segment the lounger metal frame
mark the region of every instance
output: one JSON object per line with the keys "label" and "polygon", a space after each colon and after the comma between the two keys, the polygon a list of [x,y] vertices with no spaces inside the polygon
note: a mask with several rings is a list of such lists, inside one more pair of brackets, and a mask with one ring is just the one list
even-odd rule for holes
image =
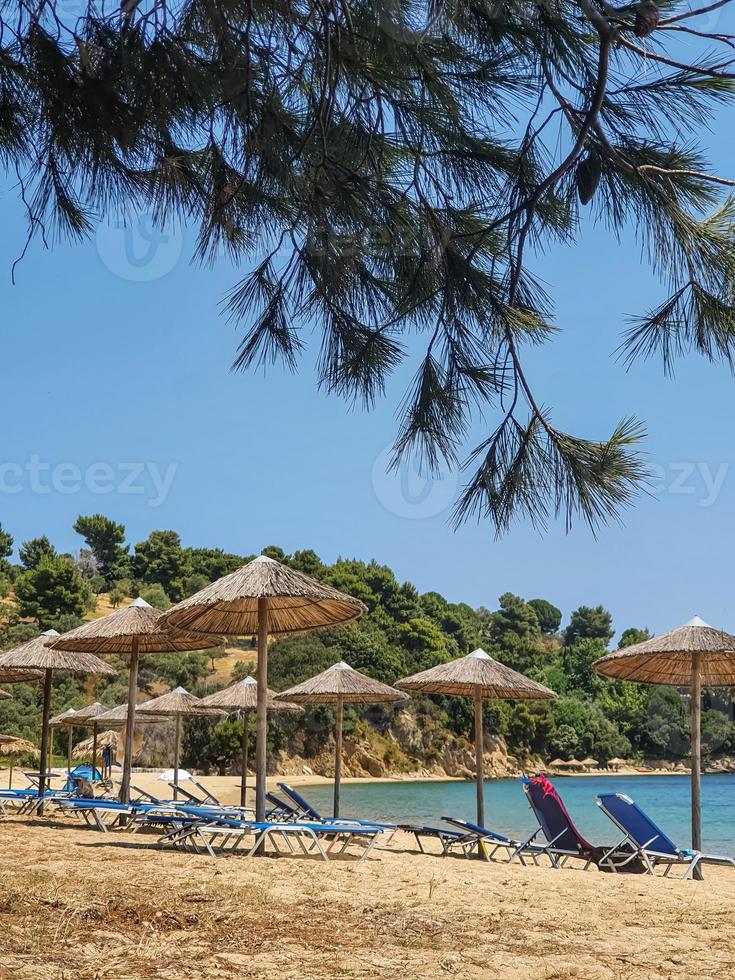
{"label": "lounger metal frame", "polygon": [[[343,854],[351,844],[360,841],[365,843],[359,860],[365,860],[383,832],[383,828],[347,825],[329,825],[280,822],[228,821],[215,822],[194,821],[173,829],[159,838],[159,843],[201,852],[200,844],[212,858],[225,851],[232,852],[238,850],[244,839],[253,837],[254,841],[245,854],[250,857],[269,843],[277,854],[283,853],[278,842],[284,843],[290,853],[295,853],[292,838],[306,856],[313,856],[315,851],[324,860],[329,860],[332,852],[336,849],[337,856]],[[220,838],[215,847],[213,838]],[[328,847],[323,846],[326,839]]]}
{"label": "lounger metal frame", "polygon": [[[487,861],[491,861],[499,850],[505,850],[509,864],[519,860],[522,865],[526,865],[525,858],[529,858],[538,866],[540,857],[548,856],[552,866],[556,866],[556,854],[549,852],[549,847],[534,842],[534,837],[539,833],[540,829],[524,841],[517,841],[470,822],[444,816],[444,821],[465,830],[464,837],[448,845],[447,853],[456,845],[463,849],[469,846],[465,853],[468,858],[475,846]],[[488,844],[491,848],[488,852]]]}
{"label": "lounger metal frame", "polygon": [[[544,831],[540,825],[533,833],[518,845],[510,859],[510,863],[514,863],[517,858],[523,863],[522,853],[530,849],[538,856],[547,856],[553,868],[563,868],[571,857],[585,861],[582,871],[587,871],[590,866],[595,863],[594,857],[579,850],[575,851],[557,847],[555,842],[565,835],[566,830],[562,831],[553,838],[545,843],[536,841],[537,836]],[[535,859],[534,863],[538,863]]]}

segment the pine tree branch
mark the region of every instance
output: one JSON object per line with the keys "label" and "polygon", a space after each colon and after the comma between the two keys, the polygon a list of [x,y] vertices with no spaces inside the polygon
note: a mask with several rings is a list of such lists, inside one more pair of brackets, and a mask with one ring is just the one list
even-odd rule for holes
{"label": "pine tree branch", "polygon": [[654,61],[689,73],[726,80],[735,79],[735,72],[726,72],[720,69],[726,66],[735,64],[735,59],[729,59],[716,68],[703,66],[699,66],[677,61],[662,55],[657,54],[640,47],[621,35],[617,40],[620,45],[634,52],[644,59]]}
{"label": "pine tree branch", "polygon": [[687,176],[729,187],[735,187],[735,180],[720,177],[716,175],[706,173],[692,170],[676,169],[669,169],[649,164],[643,164],[634,168],[638,173],[647,172],[655,173],[667,176]]}
{"label": "pine tree branch", "polygon": [[703,7],[688,11],[682,13],[662,20],[659,26],[664,26],[679,22],[682,20],[700,16],[725,6],[734,1],[732,0],[716,0],[716,2]]}
{"label": "pine tree branch", "polygon": [[690,36],[708,40],[713,40],[726,45],[731,48],[735,49],[735,37],[731,35],[705,32],[683,26],[675,25],[669,26],[660,26],[656,30],[667,32],[675,32],[684,33]]}

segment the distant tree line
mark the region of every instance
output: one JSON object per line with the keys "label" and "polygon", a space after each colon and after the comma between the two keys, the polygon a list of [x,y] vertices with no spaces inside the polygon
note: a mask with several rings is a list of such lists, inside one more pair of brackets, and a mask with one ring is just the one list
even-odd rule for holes
{"label": "distant tree line", "polygon": [[[389,683],[482,646],[490,655],[552,688],[559,696],[555,702],[486,702],[486,729],[503,737],[519,758],[592,756],[603,763],[616,756],[683,758],[687,744],[687,704],[676,689],[605,680],[592,671],[592,663],[609,649],[614,633],[611,614],[601,605],[576,608],[564,625],[561,611],[547,598],[524,599],[509,592],[500,595],[496,609],[451,602],[437,592],[420,593],[411,582],[399,582],[390,568],[373,561],[340,558],[329,565],[309,548],[288,554],[275,545],[262,552],[362,600],[369,611],[356,623],[333,630],[290,637],[273,642],[269,685],[281,690],[343,659],[361,671]],[[139,594],[160,609],[193,593],[254,557],[214,549],[185,547],[175,530],[156,530],[132,547],[126,541],[125,527],[102,515],[80,516],[73,526],[85,543],[77,555],[59,554],[45,535],[20,543],[15,563],[12,535],[0,526],[0,649],[7,649],[47,628],[68,629],[83,621],[103,599],[113,608]],[[407,707],[350,708],[346,713],[346,733],[366,724],[377,732],[393,731],[398,711],[413,711],[420,728],[434,732],[438,745],[446,734],[471,736],[473,707],[464,698],[414,697]],[[207,655],[198,652],[144,657],[140,677],[142,688],[182,685],[198,694],[225,683],[214,670],[223,650]],[[187,726],[187,765],[226,767],[238,757],[243,722],[229,717],[218,724],[196,722]],[[270,747],[313,756],[323,745],[331,708],[308,708],[304,719],[273,718],[270,731]],[[705,692],[702,726],[705,752],[729,752],[735,747],[730,696]],[[0,730],[33,738],[38,728],[38,693],[33,686],[15,684],[13,700],[0,702]],[[54,681],[54,710],[81,706],[90,700],[90,682],[60,673]],[[125,660],[117,662],[122,676],[98,682],[94,696],[111,706],[125,699]],[[618,648],[643,640],[650,634],[643,628],[627,628],[619,635]],[[252,648],[252,638],[229,638],[227,647]],[[247,663],[237,662],[234,679],[247,673]]]}

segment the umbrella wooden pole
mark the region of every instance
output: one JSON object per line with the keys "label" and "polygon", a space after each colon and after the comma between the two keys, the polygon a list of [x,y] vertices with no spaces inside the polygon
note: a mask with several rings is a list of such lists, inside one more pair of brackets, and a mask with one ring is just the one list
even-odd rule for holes
{"label": "umbrella wooden pole", "polygon": [[175,744],[174,765],[174,800],[178,800],[179,772],[181,733],[181,720],[182,716],[179,712],[176,716]]}
{"label": "umbrella wooden pole", "polygon": [[476,790],[477,812],[477,825],[485,827],[484,796],[484,761],[483,708],[482,691],[478,688],[475,692],[475,744],[476,766]]}
{"label": "umbrella wooden pole", "polygon": [[[41,753],[41,775],[39,779],[39,796],[43,797],[45,793],[47,781],[46,774],[48,770],[49,742],[49,736],[50,732],[49,727],[51,694],[52,684],[52,669],[46,669],[44,675],[43,701],[42,724]],[[43,813],[43,803],[39,807],[39,814]]]}
{"label": "umbrella wooden pole", "polygon": [[130,802],[130,792],[132,759],[134,740],[135,714],[137,695],[137,689],[139,658],[139,642],[138,638],[133,638],[131,649],[129,677],[128,704],[122,780],[120,794],[120,801],[126,804]]}
{"label": "umbrella wooden pole", "polygon": [[343,725],[344,703],[342,696],[338,696],[336,704],[335,758],[334,789],[333,817],[339,818],[340,802],[341,772],[342,766],[342,745]]}
{"label": "umbrella wooden pole", "polygon": [[241,752],[241,782],[240,803],[241,807],[247,806],[247,779],[249,748],[250,712],[244,710],[242,719],[243,723],[242,745]]}
{"label": "umbrella wooden pole", "polygon": [[92,758],[92,781],[94,782],[97,769],[97,748],[98,726],[95,721],[93,724],[93,735]]}
{"label": "umbrella wooden pole", "polygon": [[9,765],[9,778],[8,789],[12,789],[13,766],[13,762],[11,757]]}
{"label": "umbrella wooden pole", "polygon": [[265,820],[266,806],[267,745],[267,715],[268,655],[267,646],[268,624],[268,598],[259,597],[258,602],[258,645],[256,739],[256,821],[261,822]]}
{"label": "umbrella wooden pole", "polygon": [[67,774],[71,773],[72,751],[72,733],[73,729],[70,724],[67,729]]}
{"label": "umbrella wooden pole", "polygon": [[[701,709],[701,654],[694,653],[692,660],[690,709],[691,755],[691,807],[692,829],[692,849],[701,851]],[[695,873],[700,870],[696,867]]]}

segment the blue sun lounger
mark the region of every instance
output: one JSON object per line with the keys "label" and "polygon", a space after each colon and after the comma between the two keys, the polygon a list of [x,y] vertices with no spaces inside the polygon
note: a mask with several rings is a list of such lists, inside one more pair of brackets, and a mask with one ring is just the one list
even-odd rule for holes
{"label": "blue sun lounger", "polygon": [[16,814],[33,814],[42,804],[51,804],[58,800],[69,798],[70,794],[64,790],[46,790],[42,798],[37,789],[19,790],[11,789],[7,790],[0,790],[0,805],[4,806],[8,804],[14,807]]}
{"label": "blue sun lounger", "polygon": [[196,805],[171,801],[152,800],[148,801],[137,800],[127,804],[114,800],[79,798],[72,797],[57,801],[63,814],[81,817],[89,826],[101,831],[106,832],[122,824],[122,818],[126,818],[126,828],[134,832],[145,826],[159,826],[174,822],[177,826],[194,821],[210,822],[228,818],[238,819],[243,817],[239,809],[214,806]]}
{"label": "blue sun lounger", "polygon": [[[324,816],[314,807],[295,789],[289,785],[283,782],[279,782],[277,787],[287,796],[291,812],[291,819],[306,819],[314,822],[323,823],[331,821],[333,818]],[[354,823],[360,823],[351,819],[347,822]]]}
{"label": "blue sun lounger", "polygon": [[[477,846],[477,831],[469,831],[461,825],[461,830],[452,830],[448,828],[408,823],[393,824],[381,821],[361,820],[350,818],[338,818],[339,822],[359,825],[379,826],[386,830],[393,831],[400,830],[414,836],[418,849],[422,853],[427,853],[423,844],[424,839],[433,839],[438,841],[442,849],[442,854],[446,855],[453,847],[458,847],[468,853]],[[314,821],[327,824],[335,820],[331,817],[325,817],[296,790],[288,784],[282,782],[277,784],[291,802],[287,803],[269,793],[268,798],[274,803],[280,803],[289,809],[288,819]]]}
{"label": "blue sun lounger", "polygon": [[538,857],[547,856],[553,864],[546,848],[540,844],[536,844],[532,841],[518,841],[469,821],[445,816],[441,818],[447,823],[464,830],[457,841],[451,842],[445,850],[446,854],[455,846],[459,846],[468,857],[475,848],[488,860],[492,860],[497,850],[504,850],[511,864],[516,858],[525,866],[525,857],[530,857],[534,864],[538,864]]}
{"label": "blue sun lounger", "polygon": [[689,879],[696,868],[703,864],[727,865],[735,866],[735,857],[708,854],[695,850],[679,848],[633,800],[621,793],[599,794],[595,801],[605,815],[623,832],[624,836],[618,844],[603,855],[600,862],[614,871],[624,869],[626,863],[625,854],[620,852],[625,848],[631,848],[632,854],[626,859],[639,858],[648,873],[654,875],[656,866],[665,864],[664,877],[668,876],[672,867],[679,865],[685,868],[683,879]]}
{"label": "blue sun lounger", "polygon": [[336,848],[340,856],[354,843],[361,847],[360,860],[364,860],[368,855],[385,829],[378,826],[333,823],[267,821],[261,822],[220,818],[212,822],[195,819],[174,828],[159,839],[159,843],[185,848],[190,846],[199,852],[201,844],[208,854],[214,858],[218,853],[237,851],[244,839],[253,837],[254,841],[247,851],[248,857],[269,844],[277,854],[283,853],[278,843],[285,844],[289,852],[294,853],[293,840],[308,857],[315,851],[323,860],[329,860],[331,852]]}
{"label": "blue sun lounger", "polygon": [[81,817],[87,825],[102,832],[106,832],[120,824],[123,817],[131,820],[130,829],[136,829],[136,823],[141,816],[150,816],[156,814],[167,816],[176,816],[175,806],[167,803],[151,803],[137,802],[126,804],[113,800],[68,797],[56,801],[63,814]]}
{"label": "blue sun lounger", "polygon": [[304,819],[308,821],[327,824],[335,823],[374,827],[379,826],[386,830],[397,830],[399,825],[373,820],[361,820],[354,818],[332,817],[324,816],[315,808],[300,794],[286,783],[280,782],[277,786],[294,802],[293,819]]}
{"label": "blue sun lounger", "polygon": [[[178,794],[184,797],[184,800],[167,800],[166,803],[186,811],[192,808],[198,808],[213,815],[229,816],[235,818],[251,818],[254,814],[254,807],[235,804],[222,804],[199,783],[195,783],[207,797],[203,799],[179,785]],[[283,802],[271,798],[271,794],[266,794],[266,798],[273,804],[266,812],[266,820],[291,819],[292,808]],[[174,783],[168,784],[174,789]]]}
{"label": "blue sun lounger", "polygon": [[289,820],[294,818],[297,812],[294,806],[271,792],[266,792],[266,800],[270,803],[271,807],[267,814],[269,820]]}
{"label": "blue sun lounger", "polygon": [[394,830],[399,829],[399,825],[383,821],[369,820],[362,820],[350,817],[341,817],[337,818],[324,816],[293,788],[282,782],[276,785],[292,800],[294,805],[290,807],[292,814],[292,819],[306,818],[311,821],[322,823],[338,822],[344,824],[364,825],[373,827],[378,826],[386,830]]}
{"label": "blue sun lounger", "polygon": [[198,796],[189,789],[180,783],[176,786],[174,782],[167,783],[172,789],[176,789],[180,795],[185,797],[191,802],[195,804],[219,806],[223,806],[218,798],[209,790],[203,784],[192,778],[186,781],[197,788],[203,796]]}
{"label": "blue sun lounger", "polygon": [[[423,854],[428,853],[424,847],[423,841],[428,838],[438,841],[442,849],[442,855],[448,854],[453,847],[457,846],[462,849],[468,834],[447,828],[416,824],[398,824],[398,829],[414,836],[419,852]],[[475,848],[473,843],[470,849]]]}

